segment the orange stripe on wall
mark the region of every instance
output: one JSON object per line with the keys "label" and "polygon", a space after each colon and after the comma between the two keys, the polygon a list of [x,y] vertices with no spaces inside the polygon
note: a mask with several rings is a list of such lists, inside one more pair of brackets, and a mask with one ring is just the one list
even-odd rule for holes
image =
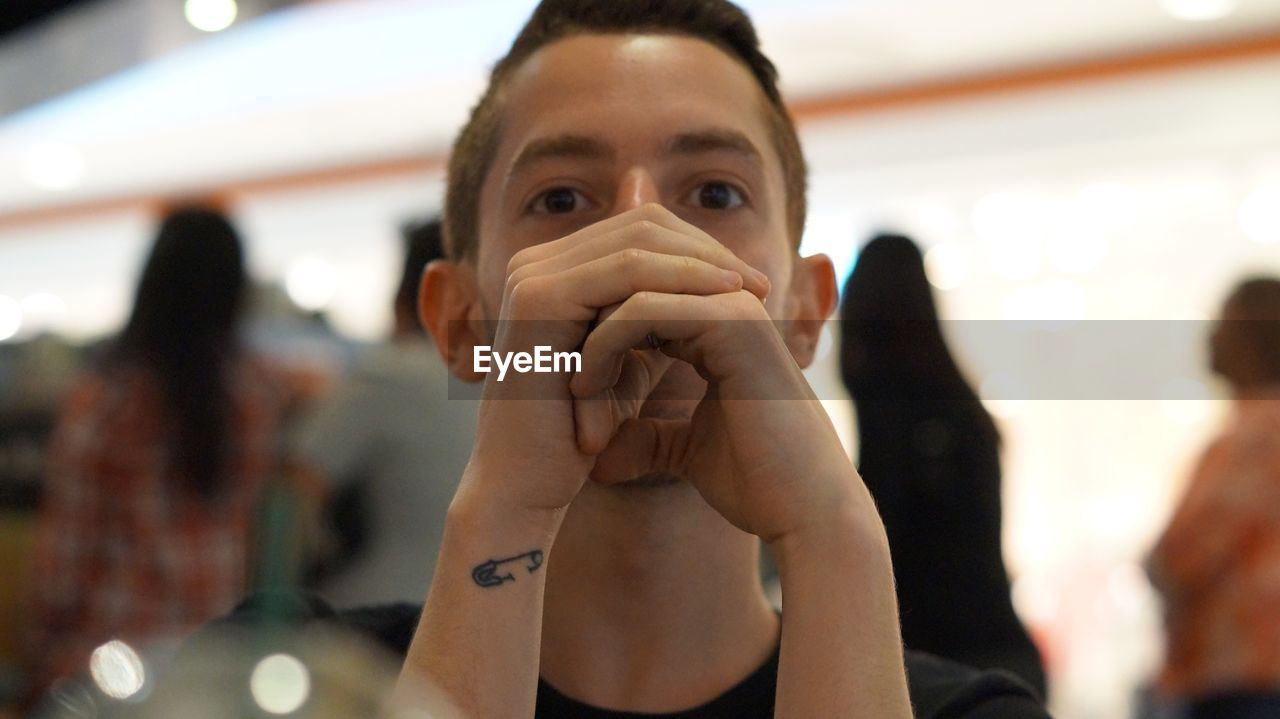
{"label": "orange stripe on wall", "polygon": [[[1269,33],[1199,45],[1171,48],[915,85],[799,100],[790,105],[798,123],[969,99],[1165,72],[1232,61],[1252,60],[1280,56],[1280,28]],[[118,211],[140,209],[157,212],[166,204],[184,197],[206,197],[222,202],[233,202],[237,197],[262,192],[305,189],[320,186],[399,177],[442,170],[447,159],[442,155],[422,155],[242,180],[175,197],[156,194],[130,196],[64,204],[0,214],[0,231],[22,226],[78,219]]]}
{"label": "orange stripe on wall", "polygon": [[896,88],[796,101],[790,106],[798,122],[927,104],[934,104],[999,94],[1007,94],[1149,74],[1179,70],[1231,61],[1253,60],[1280,55],[1280,30],[1271,33],[1212,44],[1163,49],[1151,52],[1017,70]]}

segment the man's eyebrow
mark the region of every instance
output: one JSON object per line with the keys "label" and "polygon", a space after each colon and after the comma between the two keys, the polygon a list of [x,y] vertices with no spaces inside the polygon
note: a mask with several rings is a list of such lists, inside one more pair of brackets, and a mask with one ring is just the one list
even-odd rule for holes
{"label": "man's eyebrow", "polygon": [[506,176],[510,177],[524,171],[537,162],[548,159],[573,159],[612,160],[616,154],[613,148],[600,140],[583,135],[569,134],[563,134],[554,136],[534,139],[525,144],[511,164]]}
{"label": "man's eyebrow", "polygon": [[724,129],[711,129],[678,134],[668,140],[664,149],[666,154],[679,155],[692,155],[711,152],[729,152],[743,155],[756,164],[762,164],[762,155],[758,148],[750,141],[746,135],[736,130]]}

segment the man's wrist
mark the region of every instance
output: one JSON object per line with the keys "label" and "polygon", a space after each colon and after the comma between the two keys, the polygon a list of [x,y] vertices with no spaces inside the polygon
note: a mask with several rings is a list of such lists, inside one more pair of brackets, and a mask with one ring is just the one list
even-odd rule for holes
{"label": "man's wrist", "polygon": [[772,541],[768,545],[784,580],[787,572],[805,564],[861,566],[873,571],[885,570],[891,578],[892,567],[887,538],[881,521],[872,504],[848,500]]}
{"label": "man's wrist", "polygon": [[[495,533],[502,535],[517,534],[532,538],[544,537],[550,542],[558,532],[564,513],[564,508],[532,506],[519,500],[500,482],[486,478],[480,471],[469,467],[448,509],[446,521],[448,526],[456,531]],[[510,483],[513,479],[508,477],[505,482]]]}

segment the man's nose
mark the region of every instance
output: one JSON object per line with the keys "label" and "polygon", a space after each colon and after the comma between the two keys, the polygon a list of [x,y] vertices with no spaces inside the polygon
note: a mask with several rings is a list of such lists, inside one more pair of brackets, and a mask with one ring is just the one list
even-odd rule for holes
{"label": "man's nose", "polygon": [[660,203],[661,199],[657,184],[652,175],[642,167],[634,167],[625,172],[619,184],[614,206],[611,214],[619,214],[626,211],[637,208],[647,203]]}

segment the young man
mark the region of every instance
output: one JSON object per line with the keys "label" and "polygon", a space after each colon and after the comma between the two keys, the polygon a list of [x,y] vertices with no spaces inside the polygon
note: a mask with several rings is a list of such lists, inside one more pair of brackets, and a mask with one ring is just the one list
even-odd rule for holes
{"label": "young man", "polygon": [[[903,659],[888,547],[873,504],[802,374],[837,296],[830,261],[796,253],[805,216],[805,169],[795,132],[748,18],[724,0],[548,0],[541,4],[502,63],[454,148],[445,200],[448,261],[430,265],[420,295],[420,313],[455,376],[478,381],[477,347],[502,355],[543,347],[581,354],[581,371],[487,375],[473,454],[451,506],[430,594],[403,664],[398,690],[409,695],[442,697],[467,717],[857,717],[891,719],[917,717],[1045,717],[1039,701],[1016,680],[913,655]],[[768,542],[779,566],[785,610],[780,618],[762,594],[756,565],[760,541]],[[414,617],[402,610],[354,619],[403,651]]]}

